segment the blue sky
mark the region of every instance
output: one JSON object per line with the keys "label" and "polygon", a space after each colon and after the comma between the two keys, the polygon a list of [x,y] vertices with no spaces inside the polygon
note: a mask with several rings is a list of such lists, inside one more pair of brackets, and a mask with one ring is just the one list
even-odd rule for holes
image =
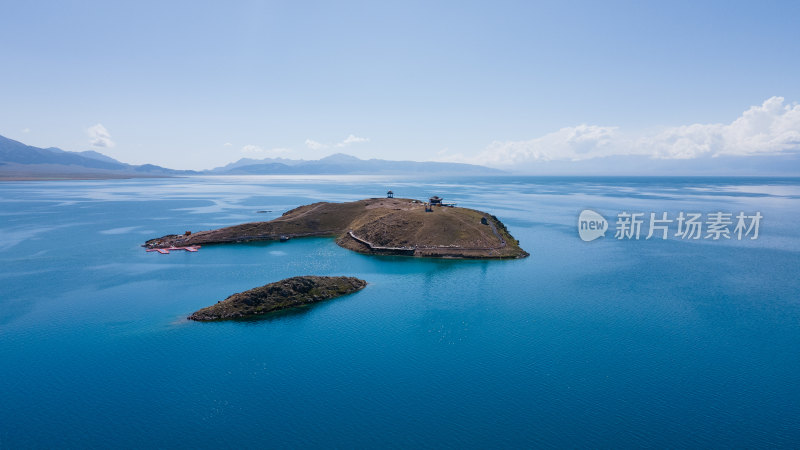
{"label": "blue sky", "polygon": [[686,159],[723,155],[767,155],[800,152],[800,2],[440,2],[68,2],[3,2],[0,9],[0,134],[32,145],[77,150],[93,149],[129,163],[154,163],[176,168],[210,168],[245,157],[284,157],[314,159],[339,151],[365,158],[468,161],[503,167],[524,167],[548,160],[569,161],[623,155]]}

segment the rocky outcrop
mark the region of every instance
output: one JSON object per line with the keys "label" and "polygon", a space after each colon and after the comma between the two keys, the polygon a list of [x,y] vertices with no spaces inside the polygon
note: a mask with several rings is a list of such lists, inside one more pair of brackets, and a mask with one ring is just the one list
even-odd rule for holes
{"label": "rocky outcrop", "polygon": [[214,305],[202,309],[189,316],[188,320],[203,321],[213,321],[250,318],[276,311],[304,306],[345,295],[361,290],[367,285],[366,281],[352,277],[299,276],[286,279],[232,295]]}

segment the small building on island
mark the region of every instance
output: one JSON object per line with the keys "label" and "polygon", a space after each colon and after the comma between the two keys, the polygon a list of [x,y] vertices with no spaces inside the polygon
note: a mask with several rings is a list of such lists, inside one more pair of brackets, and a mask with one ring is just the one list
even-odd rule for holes
{"label": "small building on island", "polygon": [[387,193],[387,198],[394,198],[394,192],[391,190],[390,189]]}

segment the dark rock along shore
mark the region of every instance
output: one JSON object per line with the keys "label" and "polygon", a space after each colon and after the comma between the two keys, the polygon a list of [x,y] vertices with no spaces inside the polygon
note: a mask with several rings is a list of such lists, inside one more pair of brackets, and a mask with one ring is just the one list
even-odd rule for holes
{"label": "dark rock along shore", "polygon": [[210,321],[240,319],[266,314],[274,311],[303,306],[349,294],[362,289],[367,285],[366,281],[353,277],[298,276],[282,280],[232,295],[216,304],[197,311],[189,316],[188,320],[203,321]]}

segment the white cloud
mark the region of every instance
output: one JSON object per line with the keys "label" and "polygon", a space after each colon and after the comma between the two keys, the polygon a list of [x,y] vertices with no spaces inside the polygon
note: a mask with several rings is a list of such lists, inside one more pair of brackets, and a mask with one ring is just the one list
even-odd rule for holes
{"label": "white cloud", "polygon": [[741,156],[800,152],[800,104],[785,105],[783,97],[773,97],[756,106],[752,106],[730,124],[695,124],[666,128],[656,132],[638,135],[621,131],[618,127],[591,125],[585,124],[564,128],[537,138],[525,141],[495,141],[477,155],[445,154],[439,160],[460,161],[497,166],[509,166],[539,161],[565,160],[574,161],[617,155],[643,155],[659,159],[687,159],[728,155]]}
{"label": "white cloud", "polygon": [[108,131],[102,124],[99,123],[95,125],[88,128],[87,131],[90,143],[94,147],[107,148],[111,148],[115,146]]}
{"label": "white cloud", "polygon": [[316,141],[310,139],[306,139],[305,144],[309,149],[315,150],[319,150],[328,148],[333,147],[341,148],[349,146],[352,144],[368,142],[369,138],[360,137],[350,134],[343,140],[335,144],[327,144]]}
{"label": "white cloud", "polygon": [[241,152],[252,155],[271,156],[277,156],[286,154],[291,153],[291,149],[285,148],[278,148],[264,149],[259,146],[251,144],[247,144],[241,148]]}
{"label": "white cloud", "polygon": [[368,142],[369,138],[358,137],[352,134],[348,136],[342,141],[336,144],[336,147],[345,147],[351,145],[349,144]]}
{"label": "white cloud", "polygon": [[227,142],[222,145],[225,147],[229,147],[233,146],[233,144],[229,142]]}
{"label": "white cloud", "polygon": [[309,139],[306,139],[305,144],[309,149],[316,150],[324,149],[328,147],[328,145]]}
{"label": "white cloud", "polygon": [[529,141],[496,141],[490,144],[485,151],[478,156],[484,164],[511,164],[529,160],[549,161],[562,159],[573,160],[588,159],[609,154],[618,151],[621,137],[617,128],[584,124],[579,126],[563,128],[557,131]]}
{"label": "white cloud", "polygon": [[30,128],[25,128],[20,131],[23,133],[29,133],[31,131]]}
{"label": "white cloud", "polygon": [[244,153],[261,153],[265,151],[260,147],[256,145],[250,144],[249,144],[242,147],[241,150]]}

